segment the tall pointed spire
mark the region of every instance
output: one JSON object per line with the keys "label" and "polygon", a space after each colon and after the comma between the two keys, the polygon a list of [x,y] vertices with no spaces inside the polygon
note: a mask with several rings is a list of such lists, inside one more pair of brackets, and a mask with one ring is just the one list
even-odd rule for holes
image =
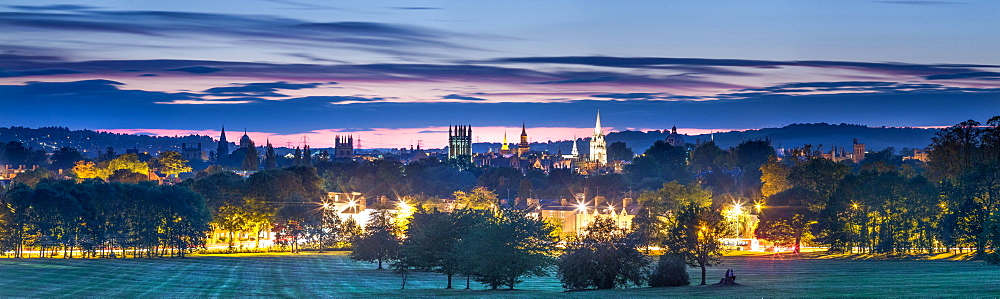
{"label": "tall pointed spire", "polygon": [[598,108],[594,132],[590,141],[589,161],[596,162],[602,165],[608,163],[607,158],[606,143],[600,118],[600,111]]}
{"label": "tall pointed spire", "polygon": [[525,122],[522,122],[522,131],[521,136],[525,136],[527,135],[526,132],[526,127]]}
{"label": "tall pointed spire", "polygon": [[577,144],[577,139],[575,135],[572,141],[573,145],[571,153],[572,156],[576,157],[580,156],[579,155]]}
{"label": "tall pointed spire", "polygon": [[501,148],[501,151],[509,151],[509,145],[508,145],[506,132],[505,131]]}
{"label": "tall pointed spire", "polygon": [[597,114],[595,128],[595,132],[594,130],[595,135],[602,134],[603,132],[603,130],[601,124],[600,111],[598,108]]}

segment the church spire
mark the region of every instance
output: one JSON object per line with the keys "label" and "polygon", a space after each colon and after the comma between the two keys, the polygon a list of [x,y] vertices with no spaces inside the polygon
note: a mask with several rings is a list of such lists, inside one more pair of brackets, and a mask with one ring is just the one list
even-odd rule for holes
{"label": "church spire", "polygon": [[571,153],[571,155],[575,157],[579,156],[579,154],[577,146],[577,139],[575,135],[572,141],[573,145]]}
{"label": "church spire", "polygon": [[508,145],[506,132],[505,131],[501,148],[501,151],[505,151],[509,150],[509,145]]}
{"label": "church spire", "polygon": [[526,131],[526,127],[525,122],[522,122],[522,131],[521,136],[527,136]]}
{"label": "church spire", "polygon": [[597,114],[595,128],[594,134],[597,135],[602,135],[603,131],[601,124],[600,111],[598,108]]}

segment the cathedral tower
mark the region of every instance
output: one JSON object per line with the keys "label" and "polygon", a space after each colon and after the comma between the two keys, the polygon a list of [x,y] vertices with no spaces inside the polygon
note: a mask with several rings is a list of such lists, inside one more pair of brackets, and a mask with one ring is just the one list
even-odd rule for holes
{"label": "cathedral tower", "polygon": [[595,129],[592,138],[590,142],[590,148],[589,161],[596,162],[600,164],[607,164],[607,157],[605,136],[601,125],[600,112],[598,108]]}
{"label": "cathedral tower", "polygon": [[354,158],[353,138],[352,134],[348,136],[343,136],[337,135],[335,138],[335,149],[334,158]]}
{"label": "cathedral tower", "polygon": [[470,126],[455,125],[457,126],[449,126],[449,150],[448,159],[454,159],[460,156],[466,156],[471,162],[472,156],[472,130]]}

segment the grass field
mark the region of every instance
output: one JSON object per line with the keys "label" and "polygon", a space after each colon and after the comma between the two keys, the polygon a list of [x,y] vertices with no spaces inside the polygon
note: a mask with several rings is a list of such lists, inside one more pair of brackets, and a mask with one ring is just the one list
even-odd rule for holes
{"label": "grass field", "polygon": [[[491,291],[473,282],[473,290],[464,290],[464,279],[456,278],[457,289],[444,291],[445,277],[431,273],[416,273],[411,276],[406,290],[400,290],[400,277],[388,270],[374,270],[372,264],[351,262],[344,253],[271,254],[205,255],[186,258],[92,260],[40,259],[0,259],[0,297],[27,297],[40,298],[63,297],[244,297],[249,296],[318,298],[335,297],[415,297],[449,296],[478,297],[722,297],[1000,297],[1000,283],[995,282],[1000,268],[975,261],[925,260],[898,261],[779,258],[764,256],[726,258],[724,265],[708,269],[709,284],[717,282],[727,267],[735,270],[742,287],[690,286],[670,288],[637,288],[622,290],[563,292],[556,277],[529,278],[514,291]],[[700,275],[697,269],[689,269],[693,283],[698,284]]]}

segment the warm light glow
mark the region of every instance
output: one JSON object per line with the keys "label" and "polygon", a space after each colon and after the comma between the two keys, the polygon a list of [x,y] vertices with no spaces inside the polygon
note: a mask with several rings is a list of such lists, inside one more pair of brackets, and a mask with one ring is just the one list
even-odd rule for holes
{"label": "warm light glow", "polygon": [[576,206],[576,210],[579,212],[585,212],[587,211],[587,207],[585,202],[579,202],[574,206]]}
{"label": "warm light glow", "polygon": [[859,207],[859,205],[857,203],[853,203],[852,206],[853,209],[858,209]]}
{"label": "warm light glow", "polygon": [[762,204],[760,203],[756,203],[755,206],[754,206],[757,212],[760,213],[762,209]]}

